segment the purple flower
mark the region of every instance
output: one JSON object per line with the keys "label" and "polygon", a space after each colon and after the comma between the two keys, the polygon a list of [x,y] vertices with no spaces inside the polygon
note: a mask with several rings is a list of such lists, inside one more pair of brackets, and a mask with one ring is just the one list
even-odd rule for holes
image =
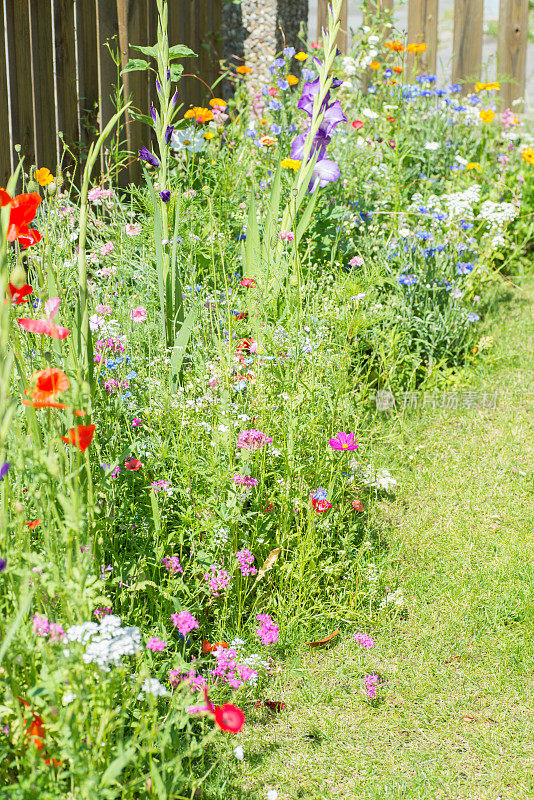
{"label": "purple flower", "polygon": [[171,196],[171,194],[170,190],[163,190],[160,192],[160,196],[163,202],[167,204],[170,200]]}
{"label": "purple flower", "polygon": [[377,685],[379,681],[378,675],[375,674],[366,676],[364,680],[365,688],[367,694],[369,699],[375,699],[377,692]]}
{"label": "purple flower", "polygon": [[166,128],[165,135],[165,140],[166,144],[169,144],[173,133],[174,131],[174,126],[169,126]]}
{"label": "purple flower", "polygon": [[158,158],[150,152],[146,146],[143,146],[138,152],[138,159],[145,161],[150,165],[155,166],[153,167],[158,167],[160,163]]}
{"label": "purple flower", "polygon": [[2,558],[0,558],[0,573],[4,571],[6,569],[7,563],[6,559]]}
{"label": "purple flower", "polygon": [[374,640],[368,635],[363,633],[354,633],[353,639],[358,642],[358,644],[364,648],[371,648],[375,646]]}
{"label": "purple flower", "polygon": [[318,186],[323,187],[329,183],[338,180],[340,176],[340,172],[339,165],[335,161],[328,159],[322,159],[316,163],[312,175],[312,179],[310,183],[309,191],[313,193]]}
{"label": "purple flower", "polygon": [[170,559],[166,557],[162,558],[162,562],[167,570],[167,571],[174,575],[174,574],[179,573],[183,573],[183,569],[177,556],[171,556]]}
{"label": "purple flower", "polygon": [[0,481],[2,481],[5,476],[10,468],[11,466],[10,462],[5,462],[0,468]]}
{"label": "purple flower", "polygon": [[155,124],[157,119],[156,116],[156,111],[152,103],[150,106],[150,114],[154,122]]}

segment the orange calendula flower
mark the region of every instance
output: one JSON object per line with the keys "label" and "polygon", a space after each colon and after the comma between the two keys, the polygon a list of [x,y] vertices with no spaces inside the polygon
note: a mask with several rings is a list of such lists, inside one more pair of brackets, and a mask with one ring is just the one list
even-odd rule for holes
{"label": "orange calendula flower", "polygon": [[500,90],[500,82],[488,82],[490,83],[477,82],[475,85],[475,90],[477,93],[486,90]]}
{"label": "orange calendula flower", "polygon": [[373,60],[369,65],[371,69],[375,70],[379,70],[381,67],[381,63]]}
{"label": "orange calendula flower", "polygon": [[299,80],[296,76],[292,74],[287,74],[286,79],[290,86],[294,86],[294,85],[298,84]]}
{"label": "orange calendula flower", "polygon": [[34,171],[34,176],[35,180],[43,187],[48,185],[54,181],[54,177],[48,168],[43,167]]}
{"label": "orange calendula flower", "polygon": [[427,49],[427,43],[411,43],[407,45],[407,51],[410,53],[417,54],[425,52]]}
{"label": "orange calendula flower", "polygon": [[395,66],[391,69],[393,69],[393,73],[394,71],[396,74],[400,74],[404,71],[403,70],[401,67]]}
{"label": "orange calendula flower", "polygon": [[534,165],[534,151],[531,147],[527,147],[522,150],[521,156],[524,161],[532,165]]}
{"label": "orange calendula flower", "polygon": [[480,120],[484,123],[490,123],[494,120],[495,116],[495,112],[490,109],[482,109],[479,114]]}
{"label": "orange calendula flower", "polygon": [[194,119],[198,123],[204,123],[213,120],[213,113],[210,109],[202,107],[194,107],[185,112],[184,117],[186,119]]}
{"label": "orange calendula flower", "polygon": [[401,41],[395,40],[394,41],[390,41],[385,43],[385,47],[392,51],[399,52],[404,52],[404,46]]}
{"label": "orange calendula flower", "polygon": [[241,65],[236,68],[236,72],[241,75],[248,74],[252,72],[251,68],[245,65]]}
{"label": "orange calendula flower", "polygon": [[296,60],[300,61],[304,61],[308,58],[308,54],[302,51],[301,51],[297,53],[296,53],[294,57]]}
{"label": "orange calendula flower", "polygon": [[296,171],[300,168],[301,162],[300,160],[288,158],[286,158],[281,161],[282,168],[292,169],[292,170]]}
{"label": "orange calendula flower", "polygon": [[226,101],[220,98],[213,98],[209,100],[209,105],[213,107],[217,106],[225,108],[227,104]]}
{"label": "orange calendula flower", "polygon": [[96,427],[94,423],[90,425],[79,425],[74,428],[71,428],[68,432],[68,436],[61,437],[65,443],[78,447],[81,452],[83,452],[90,446],[94,433]]}

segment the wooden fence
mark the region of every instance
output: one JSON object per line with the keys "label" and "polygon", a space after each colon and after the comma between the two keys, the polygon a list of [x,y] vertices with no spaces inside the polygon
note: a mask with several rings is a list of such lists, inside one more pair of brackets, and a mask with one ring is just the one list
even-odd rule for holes
{"label": "wooden fence", "polygon": [[[501,85],[501,95],[504,108],[509,107],[515,98],[524,97],[526,74],[526,59],[528,28],[528,0],[500,0],[497,54],[497,67]],[[464,84],[466,90],[472,90],[476,81],[480,79],[482,62],[483,14],[483,0],[454,0],[453,58],[451,78],[452,82]],[[438,40],[438,0],[408,0],[408,42],[427,42],[427,51],[418,62],[421,70],[435,72]],[[342,50],[346,48],[348,20],[348,4],[361,0],[344,0],[338,45]],[[394,0],[366,0],[367,12],[371,15],[378,9],[392,11]],[[328,0],[318,0],[318,32],[326,25]]]}
{"label": "wooden fence", "polygon": [[[20,144],[26,167],[35,164],[54,170],[64,147],[57,133],[61,131],[65,142],[76,153],[93,138],[95,133],[114,113],[111,97],[112,87],[118,83],[118,69],[106,45],[107,40],[119,52],[123,66],[130,57],[141,57],[130,46],[155,44],[157,16],[155,0],[0,0],[0,186],[4,184],[18,158],[13,146]],[[168,0],[170,44],[184,43],[198,54],[198,59],[184,59],[185,73],[199,75],[209,84],[217,78],[221,43],[221,0]],[[131,95],[134,105],[146,114],[155,94],[155,83],[143,71],[124,74],[123,83],[125,94]],[[183,77],[180,86],[180,98],[186,105],[199,103],[206,94],[205,86],[195,78]],[[133,151],[147,141],[148,131],[143,123],[127,120],[127,148]],[[131,163],[129,176],[134,177],[138,165]]]}

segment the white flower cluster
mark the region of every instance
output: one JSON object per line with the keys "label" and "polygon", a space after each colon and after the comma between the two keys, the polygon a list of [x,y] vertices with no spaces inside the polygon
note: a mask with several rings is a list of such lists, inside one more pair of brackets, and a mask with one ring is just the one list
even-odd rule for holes
{"label": "white flower cluster", "polygon": [[448,213],[451,218],[462,218],[468,220],[474,218],[473,205],[479,201],[480,197],[480,185],[474,184],[466,190],[462,192],[455,192],[443,196],[446,203]]}
{"label": "white flower cluster", "polygon": [[141,688],[141,691],[137,698],[139,699],[143,698],[143,694],[150,694],[155,697],[168,696],[170,695],[169,691],[160,683],[158,679],[152,678],[146,678]]}
{"label": "white flower cluster", "polygon": [[123,656],[136,654],[141,649],[141,634],[139,628],[134,626],[122,627],[120,617],[113,615],[108,615],[103,618],[102,623],[88,622],[69,627],[66,632],[66,641],[71,642],[78,642],[87,645],[83,657],[84,663],[96,663],[103,671],[109,671],[111,664],[118,664]]}
{"label": "white flower cluster", "polygon": [[513,204],[506,202],[496,203],[490,200],[486,200],[482,204],[479,211],[478,218],[483,219],[489,223],[492,228],[501,228],[508,223],[517,217],[518,213],[518,209]]}
{"label": "white flower cluster", "polygon": [[397,609],[402,609],[405,605],[404,591],[400,588],[395,591],[387,593],[380,603],[380,609],[382,610],[388,607],[393,607]]}

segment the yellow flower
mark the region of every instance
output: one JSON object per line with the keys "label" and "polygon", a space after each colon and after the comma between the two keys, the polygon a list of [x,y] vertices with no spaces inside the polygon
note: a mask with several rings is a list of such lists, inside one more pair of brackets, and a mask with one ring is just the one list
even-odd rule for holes
{"label": "yellow flower", "polygon": [[296,76],[292,74],[287,74],[286,79],[290,85],[291,86],[296,85],[299,81],[299,80]]}
{"label": "yellow flower", "polygon": [[498,82],[482,83],[484,82],[477,82],[475,85],[475,90],[477,93],[484,90],[500,90],[500,83]]}
{"label": "yellow flower", "polygon": [[48,168],[42,166],[42,168],[35,170],[34,177],[37,182],[43,187],[48,185],[54,181],[54,177]]}
{"label": "yellow flower", "polygon": [[531,147],[527,147],[522,150],[522,151],[521,155],[523,159],[526,162],[532,165],[534,165],[534,151]]}
{"label": "yellow flower", "polygon": [[494,120],[495,116],[495,112],[490,109],[482,109],[479,114],[479,117],[483,123],[490,123]]}
{"label": "yellow flower", "polygon": [[301,161],[299,160],[288,158],[286,158],[281,161],[281,167],[291,169],[297,171],[301,165]]}
{"label": "yellow flower", "polygon": [[194,107],[185,112],[184,117],[185,119],[192,118],[197,122],[204,123],[213,120],[213,113],[210,109],[202,107]]}
{"label": "yellow flower", "polygon": [[425,52],[427,49],[427,43],[411,43],[407,45],[407,52],[416,54]]}
{"label": "yellow flower", "polygon": [[394,41],[390,41],[385,43],[385,47],[391,50],[392,51],[399,52],[403,52],[404,50],[404,46],[401,41],[395,40]]}
{"label": "yellow flower", "polygon": [[294,57],[295,59],[299,61],[304,61],[308,58],[308,54],[302,51],[299,51]]}
{"label": "yellow flower", "polygon": [[259,138],[260,145],[265,146],[271,146],[276,144],[276,139],[272,137],[265,135],[264,135]]}
{"label": "yellow flower", "polygon": [[225,108],[227,104],[223,99],[219,98],[213,98],[209,100],[209,105],[213,107],[218,106]]}
{"label": "yellow flower", "polygon": [[215,135],[212,131],[208,131],[204,133],[203,136],[206,140],[211,140]]}
{"label": "yellow flower", "polygon": [[469,162],[466,166],[466,170],[476,170],[480,172],[481,171],[481,167],[479,163],[477,162]]}
{"label": "yellow flower", "polygon": [[375,70],[379,70],[381,68],[381,64],[379,62],[372,60],[369,65],[371,69]]}

